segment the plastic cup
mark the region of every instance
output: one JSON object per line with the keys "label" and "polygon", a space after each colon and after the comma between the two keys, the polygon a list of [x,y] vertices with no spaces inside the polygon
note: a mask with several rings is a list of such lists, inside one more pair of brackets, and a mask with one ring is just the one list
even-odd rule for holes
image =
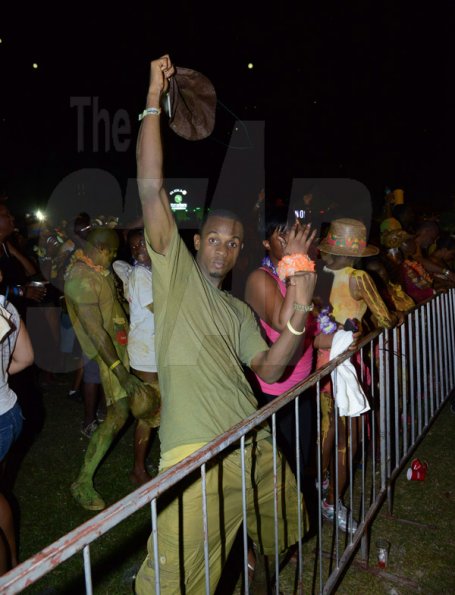
{"label": "plastic cup", "polygon": [[407,472],[407,479],[417,481],[424,481],[428,468],[427,462],[421,462],[417,457],[411,461],[411,465]]}
{"label": "plastic cup", "polygon": [[378,539],[376,542],[378,565],[381,569],[387,567],[388,563],[388,559],[390,547],[390,542],[384,539]]}

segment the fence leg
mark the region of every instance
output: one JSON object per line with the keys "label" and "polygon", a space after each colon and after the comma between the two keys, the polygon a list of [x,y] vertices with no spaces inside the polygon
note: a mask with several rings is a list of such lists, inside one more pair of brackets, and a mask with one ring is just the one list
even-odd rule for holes
{"label": "fence leg", "polygon": [[361,541],[361,545],[360,552],[361,558],[365,565],[365,567],[368,567],[370,542],[371,532],[370,527],[368,526],[365,531],[362,537]]}

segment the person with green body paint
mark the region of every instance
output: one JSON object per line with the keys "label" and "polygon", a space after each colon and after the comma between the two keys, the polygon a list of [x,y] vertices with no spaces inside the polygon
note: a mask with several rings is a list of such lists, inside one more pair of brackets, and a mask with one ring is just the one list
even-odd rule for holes
{"label": "person with green body paint", "polygon": [[100,368],[101,381],[106,395],[107,416],[91,437],[82,467],[76,480],[71,487],[71,492],[75,500],[87,510],[101,510],[106,506],[104,501],[93,485],[93,477],[99,464],[131,413],[137,420],[155,428],[159,422],[160,398],[158,386],[152,386],[143,382],[130,372],[127,350],[128,324],[127,315],[119,300],[110,267],[116,255],[119,242],[116,230],[106,227],[94,228],[89,234],[85,249],[76,251],[65,275],[64,291],[69,314],[76,334],[83,350],[89,358],[96,360]]}

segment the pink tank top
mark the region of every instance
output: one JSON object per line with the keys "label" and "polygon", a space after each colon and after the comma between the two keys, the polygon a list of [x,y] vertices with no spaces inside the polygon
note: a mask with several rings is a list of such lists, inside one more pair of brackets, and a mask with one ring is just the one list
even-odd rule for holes
{"label": "pink tank top", "polygon": [[[261,388],[262,392],[271,395],[277,396],[288,390],[306,378],[313,370],[313,340],[315,332],[315,320],[311,313],[308,314],[306,325],[306,331],[303,336],[301,346],[298,348],[280,381],[273,384],[266,383],[256,376]],[[265,332],[269,345],[273,344],[281,334],[275,330],[260,318],[260,323]],[[259,267],[271,276],[277,283],[281,294],[284,297],[286,293],[286,285],[271,271],[265,267]]]}

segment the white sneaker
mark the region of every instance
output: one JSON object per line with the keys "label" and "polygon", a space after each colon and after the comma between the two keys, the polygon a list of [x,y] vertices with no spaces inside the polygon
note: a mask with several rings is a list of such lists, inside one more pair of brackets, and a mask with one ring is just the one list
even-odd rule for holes
{"label": "white sneaker", "polygon": [[[352,513],[344,505],[340,498],[338,501],[338,509],[337,520],[338,526],[342,532],[348,532],[353,535],[356,532],[358,525],[356,521],[352,517]],[[324,498],[321,505],[323,517],[329,521],[333,521],[335,516],[335,505],[331,505],[327,503],[326,499]]]}

